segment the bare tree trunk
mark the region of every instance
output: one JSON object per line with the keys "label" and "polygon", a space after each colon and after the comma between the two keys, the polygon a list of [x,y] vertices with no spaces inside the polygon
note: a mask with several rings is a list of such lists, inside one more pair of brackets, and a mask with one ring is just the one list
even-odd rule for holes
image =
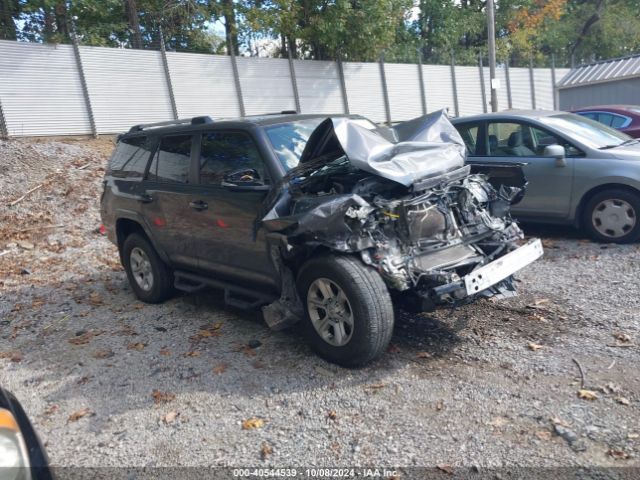
{"label": "bare tree trunk", "polygon": [[69,28],[69,19],[67,7],[65,1],[58,1],[55,6],[55,16],[57,33],[62,37],[65,41],[70,39]]}
{"label": "bare tree trunk", "polygon": [[588,18],[571,48],[570,52],[571,66],[574,67],[575,65],[575,57],[577,49],[581,46],[584,40],[593,26],[595,24],[600,20],[605,2],[605,0],[598,0],[596,4],[595,11],[592,15]]}
{"label": "bare tree trunk", "polygon": [[239,55],[238,39],[237,30],[237,26],[233,2],[233,0],[223,0],[222,4],[223,6],[223,14],[225,21],[225,31],[228,50],[230,50],[227,54],[231,54],[231,48],[236,56]]}
{"label": "bare tree trunk", "polygon": [[44,42],[51,42],[54,35],[54,17],[50,8],[46,7],[43,8],[44,14]]}
{"label": "bare tree trunk", "polygon": [[17,40],[16,26],[13,19],[13,16],[18,14],[18,3],[14,0],[0,0],[0,39],[13,40]]}
{"label": "bare tree trunk", "polygon": [[131,34],[131,39],[130,39],[132,48],[137,49],[142,49],[143,45],[139,21],[137,5],[135,0],[124,0],[125,9],[128,23]]}

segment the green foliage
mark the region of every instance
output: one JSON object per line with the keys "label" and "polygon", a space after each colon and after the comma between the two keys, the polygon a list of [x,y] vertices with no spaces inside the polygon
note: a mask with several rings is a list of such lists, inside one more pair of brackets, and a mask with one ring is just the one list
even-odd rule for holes
{"label": "green foliage", "polygon": [[[425,63],[448,63],[453,53],[457,64],[476,64],[479,55],[486,56],[486,31],[485,0],[0,0],[0,38],[42,42],[70,42],[74,26],[80,43],[88,45],[135,47],[158,49],[162,38],[169,50],[224,53],[228,51],[223,33],[242,55],[294,56],[301,58],[375,61],[383,54],[388,61],[415,62],[419,54]],[[509,59],[512,65],[549,65],[551,54],[555,54],[557,65],[566,65],[637,53],[640,49],[640,0],[495,0],[498,59]]]}

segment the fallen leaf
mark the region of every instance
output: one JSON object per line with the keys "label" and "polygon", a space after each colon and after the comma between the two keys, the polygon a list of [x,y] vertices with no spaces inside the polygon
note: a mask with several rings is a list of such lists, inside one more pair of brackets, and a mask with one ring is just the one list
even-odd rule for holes
{"label": "fallen leaf", "polygon": [[146,346],[146,343],[138,342],[134,343],[132,343],[128,344],[127,349],[130,350],[142,351]]}
{"label": "fallen leaf", "polygon": [[83,376],[76,382],[78,386],[79,385],[83,385],[89,382],[89,377],[85,376]]}
{"label": "fallen leaf", "polygon": [[543,348],[543,345],[537,344],[533,342],[529,342],[528,344],[528,348],[533,351],[536,351]]}
{"label": "fallen leaf", "polygon": [[378,390],[384,388],[386,385],[382,383],[378,383],[376,384],[372,384],[364,386],[365,389],[369,389]]}
{"label": "fallen leaf", "polygon": [[628,433],[627,438],[630,439],[636,439],[640,438],[640,434],[636,433]]}
{"label": "fallen leaf", "polygon": [[444,405],[444,400],[441,399],[437,401],[435,407],[437,411],[441,411],[443,409]]}
{"label": "fallen leaf", "polygon": [[619,397],[615,399],[619,404],[626,405],[630,405],[630,402],[627,398],[623,397]]}
{"label": "fallen leaf", "polygon": [[245,430],[249,430],[254,429],[261,428],[264,426],[265,422],[262,418],[253,417],[242,421],[242,429]]}
{"label": "fallen leaf", "polygon": [[263,442],[261,446],[260,453],[261,459],[264,460],[270,455],[273,453],[273,449],[270,445],[265,442]]}
{"label": "fallen leaf", "polygon": [[559,425],[565,427],[569,427],[569,423],[566,421],[558,417],[555,417],[551,419],[551,422],[555,425]]}
{"label": "fallen leaf", "polygon": [[416,356],[418,357],[416,358],[421,358],[423,359],[430,358],[433,356],[429,353],[424,351],[420,352],[418,352]]}
{"label": "fallen leaf", "polygon": [[222,363],[217,366],[213,368],[213,373],[219,375],[225,372],[227,368],[227,364],[223,363]]}
{"label": "fallen leaf", "polygon": [[200,352],[198,351],[193,350],[193,351],[186,352],[184,355],[186,357],[196,357],[200,356]]}
{"label": "fallen leaf", "polygon": [[93,415],[93,412],[88,408],[84,408],[82,409],[77,411],[71,414],[68,419],[68,422],[75,422],[84,417],[87,416]]}
{"label": "fallen leaf", "polygon": [[259,369],[264,368],[265,365],[261,362],[261,361],[257,360],[253,362],[252,365],[254,368]]}
{"label": "fallen leaf", "polygon": [[448,464],[438,464],[437,466],[437,470],[438,469],[445,473],[452,475],[454,472],[454,470],[452,466]]}
{"label": "fallen leaf", "polygon": [[89,296],[89,303],[94,306],[99,306],[104,304],[103,300],[101,296],[96,292],[92,292]]}
{"label": "fallen leaf", "polygon": [[170,411],[160,419],[166,424],[170,424],[174,422],[179,415],[179,413],[175,411]]}
{"label": "fallen leaf", "polygon": [[45,415],[51,415],[55,413],[59,410],[59,406],[56,404],[52,404],[47,407],[44,412]]}
{"label": "fallen leaf", "polygon": [[130,325],[122,323],[122,328],[119,332],[119,334],[124,335],[130,336],[134,336],[138,335],[137,331],[130,326]]}
{"label": "fallen leaf", "polygon": [[628,334],[622,333],[614,333],[613,336],[619,341],[623,343],[627,343],[631,342],[631,338]]}
{"label": "fallen leaf", "polygon": [[535,432],[535,436],[539,439],[543,441],[548,441],[551,439],[552,435],[550,431],[544,430],[539,431]]}
{"label": "fallen leaf", "polygon": [[616,449],[610,449],[607,453],[612,457],[617,460],[622,460],[627,459],[629,458],[629,454],[622,450]]}
{"label": "fallen leaf", "polygon": [[578,391],[578,396],[579,398],[592,401],[598,399],[597,393],[591,390],[582,389]]}
{"label": "fallen leaf", "polygon": [[335,410],[332,410],[328,412],[327,417],[328,418],[331,420],[336,420],[337,418],[337,414]]}
{"label": "fallen leaf", "polygon": [[162,392],[158,390],[154,389],[152,393],[152,396],[154,400],[154,403],[157,405],[164,403],[168,403],[172,401],[176,398],[176,394],[169,392]]}
{"label": "fallen leaf", "polygon": [[17,351],[14,351],[10,357],[10,361],[16,363],[18,363],[22,361],[23,360],[23,356],[21,352]]}
{"label": "fallen leaf", "polygon": [[138,304],[134,304],[133,307],[135,309],[143,309],[145,306],[145,304],[141,303],[136,303]]}
{"label": "fallen leaf", "polygon": [[98,350],[93,354],[94,358],[101,359],[110,358],[114,356],[114,352],[112,350],[106,349],[104,350]]}
{"label": "fallen leaf", "polygon": [[253,357],[257,354],[255,350],[247,345],[243,345],[240,349],[247,357]]}
{"label": "fallen leaf", "polygon": [[84,345],[89,343],[92,338],[97,335],[92,331],[87,331],[85,332],[80,334],[68,340],[68,342],[74,345]]}
{"label": "fallen leaf", "polygon": [[162,348],[159,352],[160,355],[165,356],[169,356],[171,355],[170,350],[166,348]]}
{"label": "fallen leaf", "polygon": [[508,424],[510,422],[504,417],[496,417],[487,423],[488,425],[496,427],[501,427]]}

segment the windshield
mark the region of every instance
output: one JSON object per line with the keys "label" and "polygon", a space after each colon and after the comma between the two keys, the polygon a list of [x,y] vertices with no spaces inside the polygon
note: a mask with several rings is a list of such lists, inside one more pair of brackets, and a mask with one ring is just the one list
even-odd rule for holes
{"label": "windshield", "polygon": [[296,166],[311,134],[315,129],[325,118],[320,117],[311,119],[274,125],[265,128],[268,137],[282,165],[287,171]]}
{"label": "windshield", "polygon": [[606,147],[610,148],[621,144],[631,139],[628,135],[611,128],[588,118],[572,114],[560,114],[543,118],[544,123],[556,129],[570,138],[572,138],[592,148],[600,149]]}

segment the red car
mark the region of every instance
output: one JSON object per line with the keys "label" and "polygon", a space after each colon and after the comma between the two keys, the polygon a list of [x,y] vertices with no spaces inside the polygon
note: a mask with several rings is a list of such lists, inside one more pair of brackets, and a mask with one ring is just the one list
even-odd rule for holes
{"label": "red car", "polygon": [[640,138],[640,106],[624,105],[608,105],[606,106],[596,106],[572,110],[572,112],[586,117],[592,119],[621,131],[634,138]]}

